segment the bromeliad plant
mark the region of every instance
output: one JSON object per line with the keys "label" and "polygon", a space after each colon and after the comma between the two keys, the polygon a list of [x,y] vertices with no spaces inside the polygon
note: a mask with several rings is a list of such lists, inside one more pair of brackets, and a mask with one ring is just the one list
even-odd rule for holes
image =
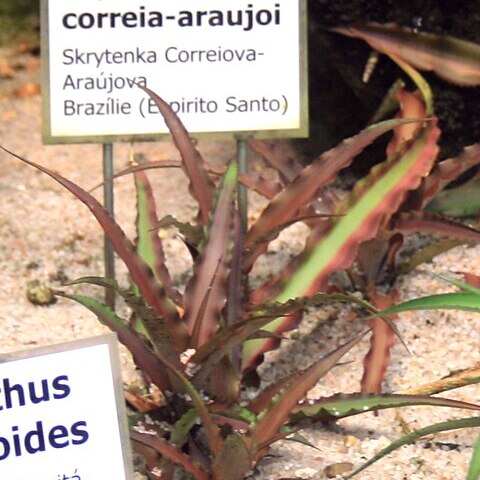
{"label": "bromeliad plant", "polygon": [[[28,160],[16,157],[52,177],[86,204],[112,242],[113,247],[128,269],[132,284],[125,289],[110,279],[91,277],[76,280],[76,284],[91,283],[116,290],[132,310],[132,318],[125,319],[99,300],[78,294],[57,292],[82,304],[96,314],[100,321],[118,334],[120,341],[129,348],[147,383],[155,385],[165,396],[155,415],[165,421],[153,428],[141,423],[130,435],[137,449],[147,456],[149,468],[161,468],[163,478],[173,478],[179,468],[197,480],[243,479],[275,441],[295,435],[301,421],[330,421],[359,413],[385,408],[422,404],[478,409],[475,405],[427,396],[350,394],[302,403],[308,392],[365,334],[353,338],[303,370],[295,371],[259,392],[253,400],[241,401],[242,384],[268,350],[278,345],[282,333],[297,326],[303,309],[331,302],[351,302],[374,313],[377,308],[347,293],[328,293],[332,273],[351,269],[365,243],[379,238],[390,246],[395,233],[425,227],[470,241],[478,238],[479,232],[454,222],[422,214],[418,206],[466,167],[458,158],[443,162],[434,168],[439,132],[427,83],[407,65],[399,62],[419,86],[421,95],[402,91],[404,102],[403,117],[375,124],[320,157],[303,169],[286,161],[276,163],[284,185],[272,185],[249,175],[239,175],[236,163],[231,163],[217,186],[182,124],[162,98],[145,88],[158,106],[182,157],[181,165],[190,183],[190,191],[200,208],[194,225],[181,223],[172,218],[163,219],[182,230],[193,256],[193,272],[182,295],[175,289],[165,263],[162,243],[155,230],[158,225],[154,197],[145,169],[172,166],[172,162],[160,162],[132,167],[137,194],[137,241],[132,243],[92,194],[53,171]],[[249,292],[246,277],[256,261],[284,228],[300,220],[312,228],[304,251],[278,276]],[[326,188],[341,169],[348,167],[358,154],[383,133],[394,130],[386,161],[373,169],[342,202],[335,200]],[[238,181],[271,199],[261,215],[243,237],[235,201]],[[478,147],[473,147],[464,154],[473,165]],[[411,120],[408,105],[414,105],[415,119]],[[327,205],[326,211],[317,212],[318,204]],[[383,257],[375,271],[388,262]]]}
{"label": "bromeliad plant", "polygon": [[[478,173],[466,184],[453,189],[443,189],[465,172],[471,170],[480,163],[480,146],[477,144],[467,148],[459,156],[437,163],[423,180],[419,188],[409,193],[397,212],[380,229],[375,238],[360,245],[356,259],[356,268],[347,270],[354,289],[364,291],[371,302],[380,309],[393,305],[398,299],[398,293],[393,287],[380,294],[377,290],[376,285],[392,285],[396,276],[411,270],[420,264],[449,249],[465,242],[479,242],[478,232],[467,232],[464,227],[444,216],[445,212],[453,217],[475,215],[478,211]],[[350,26],[331,29],[335,32],[364,40],[377,51],[387,55],[406,71],[412,66],[421,70],[433,71],[441,78],[461,86],[480,86],[480,45],[450,37],[415,32],[410,29],[393,25],[368,24],[361,26]],[[370,350],[364,361],[365,370],[362,380],[362,392],[379,392],[389,358],[389,351],[394,342],[395,329],[381,318],[372,320],[373,332]],[[429,117],[433,112],[427,100],[423,106],[419,98],[405,92],[399,80],[393,90],[404,117]],[[431,234],[442,237],[410,255],[407,261],[401,259],[408,251],[401,251],[404,239],[413,232]],[[410,137],[416,126],[407,125],[397,129],[397,139],[400,145]],[[429,87],[419,78],[416,82],[423,93],[424,99],[431,98],[425,89]],[[384,112],[383,105],[395,103],[388,93],[388,101],[382,102],[379,112]],[[389,145],[387,153],[392,154],[396,149],[395,140]],[[413,78],[416,74],[411,70],[409,75]]]}
{"label": "bromeliad plant", "polygon": [[[326,291],[346,287],[334,283],[329,276],[330,272],[346,269],[351,289],[364,292],[369,301],[381,310],[398,301],[398,294],[393,287],[381,293],[377,290],[378,285],[386,286],[391,285],[397,276],[412,270],[420,264],[449,249],[462,243],[478,242],[480,238],[478,231],[445,216],[433,214],[425,210],[431,199],[447,185],[464,172],[480,163],[480,145],[476,144],[467,148],[457,157],[445,160],[434,165],[427,153],[429,148],[435,148],[436,140],[424,141],[418,135],[422,128],[414,124],[405,124],[395,128],[395,135],[388,148],[389,160],[373,169],[368,177],[357,182],[351,194],[342,201],[332,199],[327,188],[320,189],[317,193],[317,202],[324,212],[341,216],[322,220],[313,228],[306,251],[316,251],[318,255],[315,265],[321,267],[315,281],[319,289]],[[372,321],[373,332],[370,351],[365,359],[365,371],[362,381],[362,391],[370,393],[381,392],[381,385],[389,359],[389,352],[395,337],[394,325],[381,318],[377,318]],[[406,159],[414,150],[412,165],[426,170],[414,177],[414,167],[406,172],[404,187],[395,192],[399,196],[393,197],[394,207],[379,198],[380,184],[391,176],[399,180],[396,164],[399,158]],[[417,82],[425,88],[424,97],[429,100],[424,105],[419,95],[400,90],[398,95],[403,117],[429,117],[433,114],[428,86],[417,77]],[[252,141],[251,146],[266,158],[270,164],[282,166],[281,174],[293,176],[294,168],[264,142]],[[441,237],[423,248],[415,251],[408,256],[401,250],[407,236],[417,232]],[[257,223],[268,217],[268,212],[273,216],[278,213],[269,205]],[[430,130],[431,137],[439,133],[433,116],[432,124],[424,130]],[[350,242],[353,224],[358,226],[356,242]],[[328,264],[331,259],[327,252],[336,252],[338,263]],[[363,212],[371,215],[375,210],[378,216],[362,216]],[[255,236],[254,225],[249,233],[250,237]],[[285,217],[285,212],[282,221],[291,221],[293,217]],[[309,175],[318,175],[312,167]],[[260,288],[256,293],[261,296],[265,293]],[[410,143],[404,155],[405,142]],[[296,271],[295,261],[290,271]],[[365,205],[373,206],[370,211]]]}

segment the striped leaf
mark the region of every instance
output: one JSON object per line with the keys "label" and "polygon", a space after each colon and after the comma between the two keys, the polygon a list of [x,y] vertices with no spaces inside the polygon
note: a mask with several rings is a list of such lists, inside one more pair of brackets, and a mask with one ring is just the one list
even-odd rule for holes
{"label": "striped leaf", "polygon": [[204,167],[204,162],[202,157],[194,145],[187,131],[181,121],[168,104],[155,93],[146,87],[138,86],[148,94],[158,107],[172,136],[174,142],[182,157],[182,167],[186,173],[190,181],[190,191],[192,195],[199,204],[199,218],[203,226],[207,224],[213,200],[215,186]]}
{"label": "striped leaf", "polygon": [[440,77],[455,84],[465,86],[475,86],[480,85],[480,45],[448,36],[442,36],[419,32],[414,32],[410,29],[393,25],[383,25],[372,23],[367,25],[358,27],[339,27],[331,30],[351,37],[360,38],[367,42],[372,48],[388,55],[392,55],[420,70],[434,71]]}
{"label": "striped leaf", "polygon": [[197,348],[204,344],[218,328],[220,323],[220,314],[225,304],[226,298],[226,285],[229,266],[229,258],[231,247],[233,231],[234,205],[238,169],[236,163],[232,163],[226,173],[218,194],[216,205],[209,225],[204,243],[200,247],[200,255],[194,267],[193,275],[187,285],[184,297],[184,320],[191,336],[191,347]]}
{"label": "striped leaf", "polygon": [[136,251],[150,267],[154,273],[156,278],[163,287],[169,298],[181,305],[181,296],[172,286],[171,278],[166,265],[164,252],[162,243],[157,231],[155,228],[159,222],[157,217],[155,201],[151,185],[145,172],[141,171],[134,173],[137,201],[137,216],[136,221],[137,237],[135,243]]}
{"label": "striped leaf", "polygon": [[412,120],[398,119],[383,122],[369,127],[357,135],[344,141],[338,146],[321,155],[308,166],[271,201],[256,222],[250,229],[245,240],[245,248],[248,252],[244,262],[245,271],[249,270],[257,257],[267,249],[267,242],[258,242],[263,238],[271,240],[268,235],[278,227],[287,224],[296,218],[301,207],[311,202],[320,188],[334,179],[340,170],[349,166],[355,157],[377,138],[384,133],[399,125],[412,122]]}
{"label": "striped leaf", "polygon": [[[303,261],[276,297],[276,301],[285,302],[293,298],[308,295],[324,288],[331,273],[350,267],[355,259],[359,244],[374,237],[381,228],[399,208],[408,192],[417,188],[422,180],[429,172],[438,153],[437,141],[440,133],[434,118],[424,129],[403,155],[388,159],[385,163],[375,167],[367,178],[357,184],[355,189],[345,203],[345,213],[335,221],[331,229],[321,241],[312,247],[308,254],[304,254]],[[254,365],[256,357],[264,351],[265,343],[259,340],[247,342],[244,351],[244,368],[249,368]],[[269,331],[282,332],[285,319],[277,319],[267,326]]]}
{"label": "striped leaf", "polygon": [[154,310],[156,315],[165,320],[168,334],[175,349],[179,353],[185,350],[187,342],[187,332],[178,315],[174,304],[166,299],[164,290],[155,279],[152,271],[146,262],[136,254],[133,245],[112,217],[96,198],[74,183],[53,171],[34,162],[17,155],[0,146],[0,148],[25,163],[48,175],[69,191],[77,198],[88,207],[99,223],[110,240],[114,249],[126,265],[132,280],[138,287],[143,298]]}
{"label": "striped leaf", "polygon": [[162,354],[178,367],[181,366],[179,359],[168,335],[167,327],[163,318],[157,316],[151,307],[145,304],[144,300],[140,295],[130,288],[120,288],[118,284],[114,280],[101,277],[94,277],[91,276],[79,278],[67,285],[91,284],[105,288],[111,288],[120,296],[130,308],[137,319],[142,328],[138,328],[130,322],[136,331],[146,336],[153,346],[154,350]]}
{"label": "striped leaf", "polygon": [[378,394],[372,394],[354,393],[352,394],[339,394],[329,397],[298,405],[292,412],[291,418],[293,423],[297,423],[307,418],[313,421],[324,422],[333,421],[342,418],[364,413],[368,411],[375,411],[390,408],[424,405],[439,407],[444,407],[474,410],[480,410],[480,406],[466,402],[425,395]]}

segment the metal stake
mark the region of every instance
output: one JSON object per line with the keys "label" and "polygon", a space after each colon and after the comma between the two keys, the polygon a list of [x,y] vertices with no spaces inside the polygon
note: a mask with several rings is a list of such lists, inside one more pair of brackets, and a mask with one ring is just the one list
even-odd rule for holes
{"label": "metal stake", "polygon": [[[247,189],[244,185],[240,183],[238,187],[238,204],[242,233],[245,234],[248,229],[248,202]],[[248,153],[246,140],[243,138],[239,138],[237,141],[237,147],[238,167],[240,175],[247,173],[248,169]]]}
{"label": "metal stake", "polygon": [[[113,168],[113,144],[103,144],[103,169],[104,191],[104,206],[113,218],[114,215],[114,199],[113,182],[112,178],[114,173]],[[104,239],[104,255],[105,277],[115,280],[114,253],[112,244],[109,238],[105,234]],[[105,294],[105,299],[106,303],[110,308],[114,309],[115,305],[115,291],[111,288],[107,288]]]}

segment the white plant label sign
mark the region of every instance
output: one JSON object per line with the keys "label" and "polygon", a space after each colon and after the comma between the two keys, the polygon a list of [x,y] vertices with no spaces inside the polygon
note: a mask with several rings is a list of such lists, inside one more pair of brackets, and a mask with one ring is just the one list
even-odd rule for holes
{"label": "white plant label sign", "polygon": [[251,132],[268,136],[307,136],[305,0],[114,0],[42,0],[42,49],[44,53],[44,140],[49,143],[97,140],[101,137],[154,137],[168,132],[156,106],[137,85],[147,86],[170,104],[191,133],[227,134]]}
{"label": "white plant label sign", "polygon": [[0,478],[11,480],[102,480],[106,479],[129,480],[133,478],[120,374],[116,335],[112,334],[94,338],[0,356]]}

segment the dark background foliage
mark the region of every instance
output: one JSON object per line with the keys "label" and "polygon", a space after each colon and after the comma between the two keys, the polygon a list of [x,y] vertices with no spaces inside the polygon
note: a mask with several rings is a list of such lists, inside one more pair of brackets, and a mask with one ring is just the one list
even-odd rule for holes
{"label": "dark background foliage", "polygon": [[31,42],[38,38],[39,28],[39,0],[0,0],[0,47],[5,46],[17,45],[22,42]]}
{"label": "dark background foliage", "polygon": [[[385,56],[381,56],[371,80],[366,84],[362,83],[361,76],[371,50],[364,42],[329,32],[330,27],[372,22],[397,24],[424,32],[452,36],[480,44],[480,0],[462,0],[455,2],[441,2],[434,0],[420,0],[413,2],[402,2],[395,0],[309,0],[309,62],[311,133],[309,140],[296,142],[300,150],[308,157],[333,146],[346,137],[354,134],[364,127],[369,120],[393,82],[402,75],[398,68]],[[456,154],[465,146],[478,141],[480,137],[480,88],[461,88],[446,82],[427,72],[423,72],[433,89],[436,108],[442,130],[441,145],[442,149],[441,158],[449,157]],[[354,165],[362,171],[379,160],[380,150],[369,151]]]}
{"label": "dark background foliage", "polygon": [[3,0],[0,4],[0,15],[19,16],[37,13],[39,6],[39,0]]}

